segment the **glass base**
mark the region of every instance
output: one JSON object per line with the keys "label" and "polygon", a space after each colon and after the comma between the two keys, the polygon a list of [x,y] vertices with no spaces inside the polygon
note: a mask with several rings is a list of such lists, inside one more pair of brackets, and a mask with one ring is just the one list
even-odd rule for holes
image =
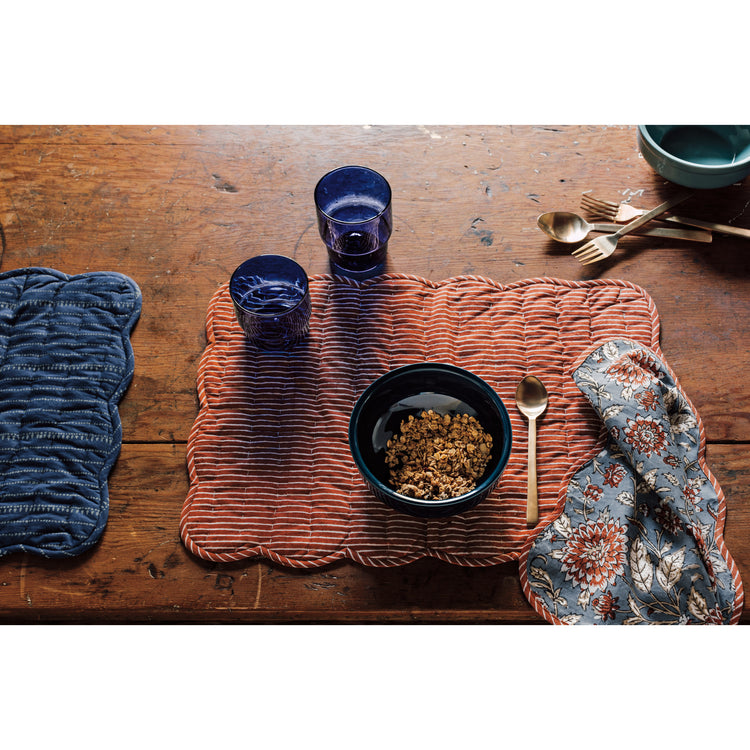
{"label": "glass base", "polygon": [[351,270],[339,265],[329,258],[330,268],[332,274],[356,280],[363,280],[375,277],[385,273],[385,261],[376,265],[369,269],[363,270]]}

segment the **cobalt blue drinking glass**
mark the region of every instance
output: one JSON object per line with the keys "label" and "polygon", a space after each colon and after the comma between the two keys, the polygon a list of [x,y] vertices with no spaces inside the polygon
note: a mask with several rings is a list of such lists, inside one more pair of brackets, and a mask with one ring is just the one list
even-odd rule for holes
{"label": "cobalt blue drinking glass", "polygon": [[359,166],[345,166],[332,171],[323,176],[315,187],[314,198],[320,235],[328,250],[330,263],[333,273],[356,279],[366,279],[384,272],[388,245],[392,227],[391,187],[383,176],[371,169]]}
{"label": "cobalt blue drinking glass", "polygon": [[307,274],[301,266],[289,258],[278,255],[258,255],[244,262],[235,270],[230,280],[229,289],[238,322],[246,335],[258,348],[268,350],[290,349],[308,334],[311,304]]}

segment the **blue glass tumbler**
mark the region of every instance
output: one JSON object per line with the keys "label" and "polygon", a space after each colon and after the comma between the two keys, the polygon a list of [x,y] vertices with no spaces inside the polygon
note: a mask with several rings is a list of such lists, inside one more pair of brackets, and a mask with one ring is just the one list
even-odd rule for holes
{"label": "blue glass tumbler", "polygon": [[234,272],[230,280],[229,290],[238,322],[249,340],[262,350],[281,350],[290,349],[308,334],[311,304],[307,274],[301,266],[291,259],[284,256],[267,254],[256,256],[242,263]]}
{"label": "blue glass tumbler", "polygon": [[328,250],[331,269],[333,273],[356,279],[363,279],[378,275],[384,271],[388,244],[392,229],[391,189],[386,179],[374,170],[360,166],[345,166],[329,172],[320,179],[314,190],[314,199],[320,235]]}

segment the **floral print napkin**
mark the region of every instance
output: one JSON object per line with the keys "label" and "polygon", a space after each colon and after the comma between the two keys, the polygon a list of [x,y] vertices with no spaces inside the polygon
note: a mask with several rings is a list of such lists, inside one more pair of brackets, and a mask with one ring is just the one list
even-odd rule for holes
{"label": "floral print napkin", "polygon": [[558,624],[728,624],[738,622],[744,598],[740,575],[724,543],[725,502],[721,489],[704,462],[705,439],[700,419],[667,366],[654,352],[630,340],[610,340],[589,353],[573,370],[573,379],[604,423],[606,446],[572,473],[558,505],[559,513],[529,540],[519,560],[522,585],[531,604],[546,620]]}

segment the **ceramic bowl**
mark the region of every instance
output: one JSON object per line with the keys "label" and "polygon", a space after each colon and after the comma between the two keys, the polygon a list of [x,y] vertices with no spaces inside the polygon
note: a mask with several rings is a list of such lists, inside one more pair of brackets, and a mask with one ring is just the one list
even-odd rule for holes
{"label": "ceramic bowl", "polygon": [[[497,483],[508,461],[512,443],[511,424],[507,410],[501,399],[489,385],[473,373],[452,365],[437,363],[419,363],[392,370],[375,381],[362,394],[352,411],[349,427],[349,442],[352,455],[361,475],[375,496],[388,506],[399,512],[425,518],[444,517],[464,512],[474,507],[489,495]],[[385,463],[386,442],[397,432],[403,420],[430,408],[441,414],[465,413],[475,417],[493,438],[492,457],[483,476],[474,489],[460,496],[441,500],[415,499],[397,492],[388,484],[388,469]]]}
{"label": "ceramic bowl", "polygon": [[669,181],[688,188],[705,189],[725,187],[742,180],[750,174],[750,126],[736,125],[639,125],[637,131],[638,146],[644,158],[655,171]]}

